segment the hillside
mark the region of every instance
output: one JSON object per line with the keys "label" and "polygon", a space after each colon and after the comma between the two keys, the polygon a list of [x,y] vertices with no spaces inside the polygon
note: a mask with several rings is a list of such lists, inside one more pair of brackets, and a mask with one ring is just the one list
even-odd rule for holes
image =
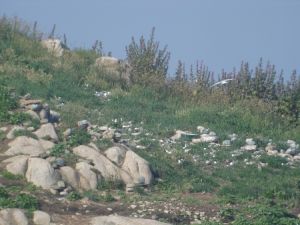
{"label": "hillside", "polygon": [[25,24],[4,18],[0,20],[0,190],[0,224],[132,224],[194,224],[215,225],[222,224],[245,225],[251,224],[270,225],[300,225],[300,147],[300,127],[299,123],[300,101],[300,81],[295,72],[288,82],[283,82],[281,76],[276,78],[274,68],[268,64],[265,68],[259,63],[253,75],[245,62],[237,74],[224,73],[220,79],[233,79],[228,85],[212,86],[215,82],[205,67],[197,65],[195,73],[186,73],[183,65],[179,63],[176,75],[170,78],[167,74],[169,53],[166,48],[159,50],[159,45],[154,39],[154,30],[149,40],[132,41],[127,48],[128,60],[120,60],[104,55],[98,42],[90,49],[80,49],[70,50],[58,39],[53,46],[53,39],[41,41],[39,32]]}

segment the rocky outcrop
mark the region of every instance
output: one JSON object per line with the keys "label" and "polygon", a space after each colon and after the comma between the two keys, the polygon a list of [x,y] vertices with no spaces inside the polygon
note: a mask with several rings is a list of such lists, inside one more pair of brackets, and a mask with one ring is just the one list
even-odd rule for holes
{"label": "rocky outcrop", "polygon": [[125,171],[119,168],[114,164],[107,158],[99,152],[96,150],[92,148],[87,146],[82,145],[73,149],[73,153],[85,159],[91,160],[94,164],[94,168],[98,171],[99,171],[102,177],[109,180],[121,180],[127,184],[128,183],[132,183],[133,181],[132,177]]}

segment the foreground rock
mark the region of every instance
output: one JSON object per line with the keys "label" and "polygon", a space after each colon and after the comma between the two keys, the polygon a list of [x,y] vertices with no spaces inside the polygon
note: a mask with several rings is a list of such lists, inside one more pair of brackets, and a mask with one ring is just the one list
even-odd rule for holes
{"label": "foreground rock", "polygon": [[167,223],[163,223],[158,221],[147,219],[134,218],[119,216],[112,215],[108,216],[101,216],[93,218],[90,223],[92,225],[168,225]]}
{"label": "foreground rock", "polygon": [[50,225],[50,221],[51,221],[49,214],[46,213],[42,211],[36,210],[38,211],[34,211],[33,216],[33,221],[35,225]]}
{"label": "foreground rock", "polygon": [[4,209],[0,211],[0,224],[3,225],[28,225],[28,221],[23,211],[19,209]]}
{"label": "foreground rock", "polygon": [[49,189],[53,187],[57,182],[59,177],[58,175],[51,166],[49,162],[43,159],[37,158],[30,158],[28,161],[28,168],[26,174],[26,178],[28,182],[31,182],[37,186],[39,186],[45,189]]}

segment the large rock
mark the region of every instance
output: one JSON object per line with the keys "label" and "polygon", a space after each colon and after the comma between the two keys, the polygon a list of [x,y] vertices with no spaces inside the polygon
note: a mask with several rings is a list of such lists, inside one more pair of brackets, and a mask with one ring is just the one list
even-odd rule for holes
{"label": "large rock", "polygon": [[87,146],[82,145],[73,149],[73,153],[83,158],[90,160],[95,164],[94,168],[99,171],[102,176],[106,179],[113,180],[123,180],[126,184],[128,183],[132,183],[133,181],[132,177],[125,171],[119,168],[115,165],[108,159],[106,157],[96,150],[92,148]]}
{"label": "large rock", "polygon": [[0,224],[3,225],[28,225],[28,220],[25,215],[23,211],[19,209],[4,209],[0,211]]}
{"label": "large rock", "polygon": [[91,170],[92,168],[93,167],[85,162],[81,162],[76,164],[76,170],[79,172],[80,176],[80,183],[79,185],[81,190],[94,190],[97,188],[97,184],[98,182],[96,173]]}
{"label": "large rock", "polygon": [[50,142],[41,141],[25,136],[19,136],[7,145],[10,147],[4,154],[9,156],[16,155],[21,155],[39,156],[39,155],[44,153],[51,147],[53,147]]}
{"label": "large rock", "polygon": [[48,39],[42,40],[42,42],[41,43],[43,47],[47,48],[49,52],[51,52],[54,56],[58,57],[62,56],[63,53],[65,48],[66,48],[59,39],[54,39],[50,38],[52,39]]}
{"label": "large rock", "polygon": [[120,216],[114,215],[110,215],[108,216],[100,216],[92,218],[90,224],[93,225],[168,225],[167,223],[163,223],[158,221],[147,219],[133,218]]}
{"label": "large rock", "polygon": [[28,161],[28,168],[26,174],[26,178],[28,182],[31,182],[37,186],[39,186],[45,189],[49,189],[55,185],[59,179],[58,180],[59,176],[58,175],[51,166],[49,162],[43,159],[39,158],[30,158]]}
{"label": "large rock", "polygon": [[62,179],[73,187],[73,188],[78,190],[79,189],[80,175],[76,170],[71,167],[67,166],[65,166],[60,168],[60,172]]}
{"label": "large rock", "polygon": [[119,166],[121,166],[123,163],[125,158],[126,152],[127,151],[123,148],[121,148],[117,146],[113,147],[112,147],[106,150],[105,153],[106,157],[110,159],[110,160],[114,162]]}
{"label": "large rock", "polygon": [[46,123],[48,124],[44,124],[35,132],[33,133],[37,135],[37,137],[42,138],[46,138],[48,137],[52,139],[52,140],[57,142],[58,141],[58,137],[53,125],[50,123]]}
{"label": "large rock", "polygon": [[16,175],[20,175],[24,176],[27,168],[27,163],[29,156],[28,156],[21,155],[17,156],[4,160],[3,163],[7,163],[6,168],[7,171],[11,173]]}
{"label": "large rock", "polygon": [[153,178],[153,176],[149,166],[149,163],[145,160],[139,156],[134,152],[130,150],[129,149],[126,153],[126,154],[122,168],[123,169],[129,173],[134,180],[134,183],[140,184],[143,180],[144,182],[144,184],[149,185],[151,182]]}
{"label": "large rock", "polygon": [[33,212],[33,221],[35,225],[50,225],[51,218],[50,217],[48,213],[41,211],[38,210]]}

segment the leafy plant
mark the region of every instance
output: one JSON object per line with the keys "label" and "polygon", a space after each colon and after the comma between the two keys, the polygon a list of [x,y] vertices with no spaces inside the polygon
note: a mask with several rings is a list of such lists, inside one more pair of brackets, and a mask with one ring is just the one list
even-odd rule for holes
{"label": "leafy plant", "polygon": [[57,144],[50,150],[50,154],[51,156],[60,157],[64,155],[65,153],[66,146],[64,144],[60,143],[58,144]]}
{"label": "leafy plant", "polygon": [[66,198],[71,201],[75,201],[78,200],[82,198],[81,194],[75,191],[73,191],[69,193]]}
{"label": "leafy plant", "polygon": [[150,38],[147,42],[142,35],[140,39],[138,44],[133,37],[130,44],[126,48],[127,58],[129,63],[131,67],[131,81],[135,84],[141,84],[146,86],[151,84],[153,86],[157,85],[162,86],[166,77],[170,55],[170,54],[167,50],[167,45],[161,50],[159,50],[159,42],[155,41],[154,36],[155,32],[155,28],[153,28],[150,37]]}
{"label": "leafy plant", "polygon": [[68,145],[70,145],[72,147],[89,143],[91,139],[91,135],[89,134],[84,130],[80,129],[75,129],[68,141]]}

